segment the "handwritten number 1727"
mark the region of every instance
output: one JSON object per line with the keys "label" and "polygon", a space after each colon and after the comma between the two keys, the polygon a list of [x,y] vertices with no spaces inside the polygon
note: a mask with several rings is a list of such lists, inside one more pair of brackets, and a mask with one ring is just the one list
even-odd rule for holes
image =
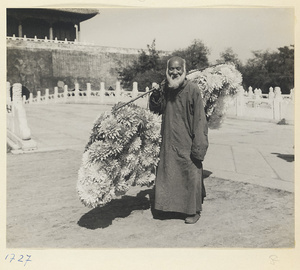
{"label": "handwritten number 1727", "polygon": [[[16,261],[21,262],[23,263],[24,261],[24,266],[28,263],[26,262],[30,262],[31,255],[27,255],[26,254],[27,258],[25,261],[22,259],[26,259],[24,257],[24,255],[20,255],[19,259]],[[6,261],[8,258],[10,263],[15,260],[16,260],[15,256],[16,258],[15,254],[11,253],[13,254],[7,254],[5,258]]]}

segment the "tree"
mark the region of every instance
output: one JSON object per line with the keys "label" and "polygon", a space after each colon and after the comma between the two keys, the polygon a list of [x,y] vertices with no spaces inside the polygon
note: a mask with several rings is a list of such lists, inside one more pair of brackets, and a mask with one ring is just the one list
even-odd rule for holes
{"label": "tree", "polygon": [[200,69],[208,66],[209,64],[208,60],[208,56],[210,52],[209,50],[204,44],[201,40],[197,39],[193,40],[192,44],[185,49],[183,49],[177,50],[172,53],[172,56],[178,56],[184,58],[186,61],[186,65],[187,71],[193,70],[196,69]]}
{"label": "tree", "polygon": [[138,82],[139,87],[140,91],[144,90],[147,87],[151,87],[152,82],[160,82],[164,77],[162,60],[165,58],[159,56],[159,53],[156,49],[155,44],[155,38],[151,45],[147,45],[147,51],[142,50],[137,59],[132,64],[127,67],[125,67],[118,71],[122,86],[126,89],[131,89],[134,82]]}
{"label": "tree", "polygon": [[289,93],[290,89],[294,88],[294,45],[277,48],[279,50],[274,52],[264,51],[256,51],[252,52],[254,57],[248,60],[245,66],[241,67],[241,72],[243,76],[243,83],[245,88],[251,86],[254,88],[260,88],[263,92],[267,93],[269,88],[277,86],[281,87],[282,93]]}
{"label": "tree", "polygon": [[208,66],[209,64],[207,55],[209,54],[208,48],[204,45],[202,41],[198,40],[194,40],[191,45],[184,49],[176,50],[170,55],[161,55],[156,49],[155,44],[155,40],[153,40],[152,44],[147,46],[147,51],[141,50],[137,60],[130,65],[122,68],[118,71],[122,86],[126,89],[131,89],[133,82],[137,82],[139,86],[139,90],[142,91],[147,87],[151,88],[152,83],[155,82],[159,83],[165,78],[166,66],[167,60],[172,56],[178,56],[184,58],[186,61],[187,71],[195,69],[200,69]]}
{"label": "tree", "polygon": [[229,62],[235,64],[236,68],[239,70],[240,65],[241,67],[241,62],[236,53],[235,54],[232,48],[227,48],[224,50],[225,51],[220,53],[220,58],[216,60],[216,62],[221,64],[222,63],[227,63]]}

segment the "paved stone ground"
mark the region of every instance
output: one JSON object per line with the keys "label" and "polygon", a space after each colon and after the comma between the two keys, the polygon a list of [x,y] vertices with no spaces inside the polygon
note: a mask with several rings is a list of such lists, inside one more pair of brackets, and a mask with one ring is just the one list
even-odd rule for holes
{"label": "paved stone ground", "polygon": [[28,122],[34,138],[38,142],[39,150],[28,154],[7,154],[7,247],[22,248],[43,247],[49,248],[156,247],[248,247],[273,248],[294,246],[294,213],[293,172],[294,168],[293,143],[293,126],[280,126],[273,123],[247,121],[228,119],[220,130],[211,130],[209,134],[210,146],[204,165],[206,175],[205,182],[207,194],[201,219],[196,225],[185,225],[181,216],[166,216],[160,219],[154,218],[152,209],[153,193],[151,188],[134,187],[124,196],[101,208],[89,209],[83,206],[79,200],[76,191],[77,172],[80,165],[82,153],[94,120],[100,112],[111,108],[97,105],[79,105],[33,106],[27,109]]}

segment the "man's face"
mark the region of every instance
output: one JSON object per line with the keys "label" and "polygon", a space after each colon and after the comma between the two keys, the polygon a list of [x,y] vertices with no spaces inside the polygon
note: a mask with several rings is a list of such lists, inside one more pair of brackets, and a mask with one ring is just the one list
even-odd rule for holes
{"label": "man's face", "polygon": [[183,74],[184,70],[184,68],[183,63],[181,63],[177,60],[173,61],[170,61],[168,67],[168,73],[171,78],[174,79],[181,76]]}

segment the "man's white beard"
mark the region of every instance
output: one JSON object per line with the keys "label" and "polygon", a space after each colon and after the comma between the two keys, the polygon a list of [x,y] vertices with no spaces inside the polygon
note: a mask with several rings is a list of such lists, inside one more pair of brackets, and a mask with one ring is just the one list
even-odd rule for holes
{"label": "man's white beard", "polygon": [[183,83],[186,77],[186,70],[184,70],[183,74],[174,78],[171,77],[168,72],[168,70],[167,68],[166,75],[168,83],[168,87],[175,90],[176,89],[178,89]]}

